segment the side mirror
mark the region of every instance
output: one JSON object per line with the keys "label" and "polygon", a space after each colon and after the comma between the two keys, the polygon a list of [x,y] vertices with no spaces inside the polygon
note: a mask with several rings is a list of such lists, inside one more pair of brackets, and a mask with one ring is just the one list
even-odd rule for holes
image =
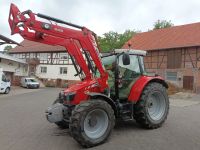
{"label": "side mirror", "polygon": [[123,66],[124,65],[129,65],[130,63],[130,58],[129,54],[125,53],[124,53],[122,57]]}
{"label": "side mirror", "polygon": [[6,82],[10,82],[10,79],[7,79]]}

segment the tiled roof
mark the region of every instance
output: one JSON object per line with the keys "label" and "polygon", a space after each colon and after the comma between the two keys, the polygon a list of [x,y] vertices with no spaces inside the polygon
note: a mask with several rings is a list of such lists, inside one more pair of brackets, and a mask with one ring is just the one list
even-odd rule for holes
{"label": "tiled roof", "polygon": [[23,46],[17,46],[9,51],[11,53],[21,53],[26,52],[24,53],[29,52],[66,52],[66,49],[64,47],[60,46],[53,46],[45,44],[40,43],[27,40],[24,40],[19,44]]}
{"label": "tiled roof", "polygon": [[128,43],[132,44],[130,48],[136,49],[147,50],[156,50],[161,49],[178,48],[183,47],[200,46],[200,22],[198,23],[189,24],[178,26],[174,26],[169,28],[159,29],[147,32],[139,33],[133,36],[123,47],[124,48],[129,48]]}

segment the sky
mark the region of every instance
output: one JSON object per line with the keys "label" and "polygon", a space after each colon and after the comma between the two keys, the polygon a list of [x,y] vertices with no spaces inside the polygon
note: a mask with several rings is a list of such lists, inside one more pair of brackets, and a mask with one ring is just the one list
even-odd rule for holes
{"label": "sky", "polygon": [[[144,32],[149,30],[153,28],[153,24],[158,20],[170,20],[175,25],[190,24],[188,23],[200,22],[200,0],[0,0],[0,34],[8,37],[20,43],[23,39],[18,35],[10,35],[10,29],[8,23],[8,17],[10,4],[13,3],[17,5],[20,11],[24,11],[29,9],[36,13],[40,13],[48,15],[54,17],[76,24],[87,27],[96,33],[101,36],[105,33],[111,31],[115,31],[119,33],[123,33],[127,29],[140,31]],[[1,45],[0,50],[1,50],[5,47]]]}

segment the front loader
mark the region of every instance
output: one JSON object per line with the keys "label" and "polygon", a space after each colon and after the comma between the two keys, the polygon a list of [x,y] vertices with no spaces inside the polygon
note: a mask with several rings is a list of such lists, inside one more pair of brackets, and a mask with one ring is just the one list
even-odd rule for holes
{"label": "front loader", "polygon": [[[147,52],[141,50],[119,49],[115,50],[111,53],[105,56],[101,57],[98,47],[95,33],[84,27],[42,14],[36,14],[29,10],[22,12],[13,4],[11,4],[9,18],[9,22],[12,34],[19,33],[24,39],[47,44],[64,46],[70,57],[77,73],[74,75],[80,77],[81,82],[73,85],[60,92],[58,97],[52,105],[52,106],[47,109],[46,114],[47,119],[49,122],[57,124],[61,128],[69,128],[72,137],[80,144],[85,147],[90,147],[98,145],[106,141],[115,125],[116,120],[129,121],[134,120],[142,126],[149,129],[159,128],[165,121],[167,117],[169,108],[169,100],[166,90],[168,86],[164,80],[159,76],[148,76],[145,71],[143,59]],[[38,20],[40,19],[46,20],[46,22]]]}

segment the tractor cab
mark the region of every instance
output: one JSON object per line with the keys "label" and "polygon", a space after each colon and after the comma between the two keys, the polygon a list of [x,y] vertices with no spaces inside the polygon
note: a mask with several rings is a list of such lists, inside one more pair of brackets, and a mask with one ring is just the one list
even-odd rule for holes
{"label": "tractor cab", "polygon": [[147,55],[146,54],[146,51],[130,49],[116,49],[114,52],[103,56],[102,59],[103,64],[108,73],[108,74],[109,96],[113,99],[119,98],[120,99],[127,99],[129,95],[131,89],[133,85],[141,75],[143,75],[145,72],[143,60],[143,56]]}

